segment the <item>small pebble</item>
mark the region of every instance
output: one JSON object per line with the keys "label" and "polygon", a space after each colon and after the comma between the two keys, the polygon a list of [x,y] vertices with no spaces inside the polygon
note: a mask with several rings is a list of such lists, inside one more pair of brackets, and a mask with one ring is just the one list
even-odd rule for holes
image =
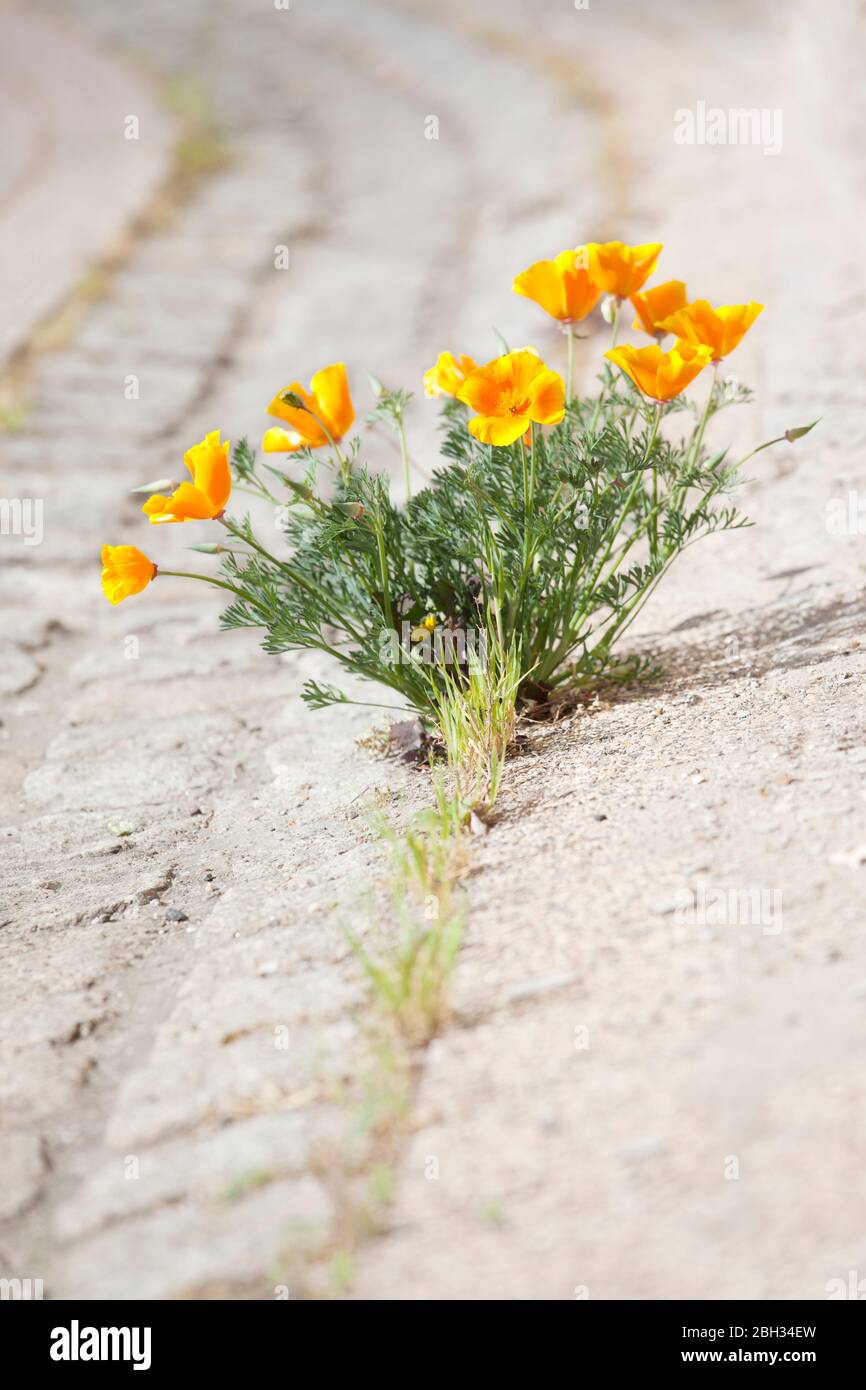
{"label": "small pebble", "polygon": [[182,922],[188,920],[188,915],[180,909],[170,907],[165,910],[164,917],[164,922]]}

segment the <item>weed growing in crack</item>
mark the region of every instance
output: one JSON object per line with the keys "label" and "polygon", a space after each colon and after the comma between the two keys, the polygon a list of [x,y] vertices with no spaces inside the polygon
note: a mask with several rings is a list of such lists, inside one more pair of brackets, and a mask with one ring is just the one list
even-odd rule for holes
{"label": "weed growing in crack", "polygon": [[[442,457],[422,489],[413,493],[413,462],[405,426],[409,394],[373,379],[373,420],[394,428],[401,449],[405,497],[395,502],[389,477],[364,464],[345,366],[338,362],[277,392],[266,409],[277,423],[264,433],[261,457],[243,439],[233,451],[215,430],[185,455],[189,480],[153,483],[143,509],[153,525],[210,519],[223,527],[224,541],[193,548],[222,556],[220,576],[161,569],[218,586],[230,596],[223,626],[262,629],[268,653],[316,648],[347,674],[391,691],[397,702],[440,730],[451,758],[467,755],[472,766],[459,774],[472,795],[497,781],[503,746],[492,715],[507,688],[518,707],[553,704],[574,687],[633,676],[637,669],[614,651],[677,557],[704,536],[748,524],[731,499],[745,461],[704,445],[707,428],[722,409],[750,398],[742,386],[716,381],[719,364],[736,348],[763,308],[754,302],[713,308],[706,300],[689,301],[682,281],[646,288],[662,247],[587,243],[530,266],[512,286],[558,321],[568,339],[567,380],[545,365],[533,348],[506,350],[485,365],[443,352],[424,377],[426,394],[444,398]],[[579,397],[572,386],[576,326],[600,305],[614,332],[595,395]],[[131,545],[103,549],[103,587],[112,604],[143,590],[158,573],[155,563]],[[283,534],[275,551],[257,534],[249,517],[226,512],[233,488],[279,508]],[[302,696],[314,709],[351,701],[339,686],[310,680]],[[622,308],[629,299],[638,315],[633,326],[653,339],[648,347],[617,344]],[[486,661],[488,634],[498,647],[495,691],[485,711],[477,665]],[[700,410],[689,401],[686,389],[710,365],[714,380]],[[676,414],[689,423],[685,431],[665,427]],[[792,442],[812,427],[806,425],[778,437]]]}
{"label": "weed growing in crack", "polygon": [[438,1031],[447,1014],[448,984],[464,934],[465,904],[460,882],[467,868],[464,806],[440,771],[434,775],[435,804],[416,814],[411,826],[402,833],[383,817],[373,822],[388,851],[377,926],[363,939],[355,933],[347,933],[378,1007],[410,1046],[423,1046]]}
{"label": "weed growing in crack", "polygon": [[444,747],[457,804],[466,812],[484,813],[492,808],[498,793],[507,754],[515,743],[516,705],[521,675],[519,649],[503,650],[495,633],[487,643],[487,661],[472,660],[459,677],[445,667],[441,673],[441,685],[435,683],[432,696],[436,725]]}

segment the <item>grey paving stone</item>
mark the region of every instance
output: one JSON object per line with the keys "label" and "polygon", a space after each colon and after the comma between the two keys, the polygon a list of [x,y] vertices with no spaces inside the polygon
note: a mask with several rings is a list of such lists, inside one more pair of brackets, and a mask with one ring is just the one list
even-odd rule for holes
{"label": "grey paving stone", "polygon": [[76,810],[97,808],[108,811],[131,806],[169,803],[186,794],[202,792],[217,785],[221,775],[220,763],[238,727],[231,718],[216,715],[197,718],[194,736],[187,719],[180,716],[160,722],[149,728],[146,742],[134,733],[125,719],[103,720],[95,727],[84,726],[67,730],[52,740],[45,763],[28,775],[24,785],[25,795],[33,802]]}
{"label": "grey paving stone", "polygon": [[200,1289],[223,1285],[234,1291],[251,1281],[262,1291],[268,1278],[272,1290],[285,1281],[297,1252],[316,1252],[325,1238],[333,1212],[327,1193],[316,1179],[308,1175],[271,1184],[235,1203],[173,1206],[132,1219],[80,1243],[60,1264],[51,1286],[58,1297],[130,1299],[155,1299],[194,1296]]}
{"label": "grey paving stone", "polygon": [[89,1177],[76,1194],[75,1199],[57,1208],[54,1228],[60,1241],[71,1242],[102,1227],[184,1200],[206,1207],[235,1200],[247,1190],[266,1185],[288,1173],[302,1175],[310,1159],[310,1128],[307,1116],[297,1111],[255,1116],[229,1123],[213,1131],[164,1143],[136,1154],[118,1154]]}
{"label": "grey paving stone", "polygon": [[[111,251],[129,221],[149,199],[168,172],[172,137],[171,123],[146,84],[64,26],[47,23],[43,15],[4,14],[2,103],[4,128],[13,114],[15,138],[5,140],[0,168],[0,255],[3,320],[0,330],[0,359],[22,344],[38,322],[58,305],[95,261]],[[124,138],[130,113],[138,121],[137,139]],[[87,101],[68,101],[68,92],[87,92]]]}
{"label": "grey paving stone", "polygon": [[0,1220],[5,1220],[25,1210],[36,1201],[44,1179],[46,1168],[42,1142],[37,1133],[9,1130],[4,1135],[0,1171]]}

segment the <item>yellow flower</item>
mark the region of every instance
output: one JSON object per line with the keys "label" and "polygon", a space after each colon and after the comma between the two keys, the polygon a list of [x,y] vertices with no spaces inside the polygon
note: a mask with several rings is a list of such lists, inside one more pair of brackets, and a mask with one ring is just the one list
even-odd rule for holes
{"label": "yellow flower", "polygon": [[657,343],[641,349],[626,345],[608,350],[604,355],[622,369],[645,395],[658,402],[665,402],[680,394],[712,359],[709,347],[697,347],[678,341],[672,350],[664,353]]}
{"label": "yellow flower", "polygon": [[[309,392],[295,382],[274,397],[268,408],[268,414],[291,425],[291,433],[279,428],[270,428],[264,435],[262,447],[265,452],[293,452],[303,448],[317,448],[332,443],[339,443],[354,422],[355,414],[348,386],[345,364],[337,363],[318,371],[312,378]],[[282,398],[287,395],[293,395],[306,407],[288,403]]]}
{"label": "yellow flower", "polygon": [[221,441],[219,429],[207,434],[204,440],[186,452],[184,462],[193,479],[192,483],[183,483],[168,497],[161,494],[152,495],[142,508],[153,524],[212,519],[222,514],[230,497],[231,477],[228,459],[229,441]]}
{"label": "yellow flower", "polygon": [[578,260],[586,266],[590,279],[604,292],[621,298],[627,298],[638,292],[654,270],[663,244],[653,243],[631,246],[616,241],[602,244],[589,243],[577,250]]}
{"label": "yellow flower", "polygon": [[562,420],[564,413],[564,385],[560,376],[548,368],[532,350],[522,349],[499,357],[469,374],[457,393],[457,398],[477,412],[476,418],[469,420],[469,431],[482,442],[502,446],[511,444],[529,430],[531,421],[541,424],[555,424]]}
{"label": "yellow flower", "polygon": [[707,300],[697,300],[667,317],[660,326],[666,331],[675,333],[682,339],[696,346],[710,347],[713,361],[719,361],[735,349],[763,309],[764,305],[751,301],[747,304],[718,306],[714,310]]}
{"label": "yellow flower", "polygon": [[651,336],[659,337],[670,331],[662,326],[662,320],[683,308],[687,301],[686,286],[684,282],[673,280],[631,296],[631,302],[638,315],[633,324],[633,328],[642,329]]}
{"label": "yellow flower", "polygon": [[127,545],[117,546],[104,545],[101,550],[102,571],[101,580],[103,591],[111,604],[115,606],[126,598],[142,591],[156,576],[157,566],[136,547]]}
{"label": "yellow flower", "polygon": [[462,354],[456,358],[449,352],[441,352],[438,357],[435,365],[425,372],[423,379],[425,393],[429,398],[443,395],[456,396],[458,390],[467,375],[476,369],[477,365],[471,357]]}
{"label": "yellow flower", "polygon": [[411,641],[416,642],[421,641],[430,636],[435,630],[437,626],[437,620],[434,614],[428,614],[420,623],[413,628],[410,635]]}
{"label": "yellow flower", "polygon": [[563,323],[569,323],[581,320],[591,312],[603,292],[578,262],[575,250],[561,252],[554,260],[540,260],[516,277],[512,287],[514,291],[538,303],[549,315]]}

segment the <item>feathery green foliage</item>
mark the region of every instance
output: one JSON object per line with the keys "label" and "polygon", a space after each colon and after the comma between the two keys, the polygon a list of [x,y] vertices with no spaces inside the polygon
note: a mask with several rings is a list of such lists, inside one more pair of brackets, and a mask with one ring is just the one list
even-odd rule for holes
{"label": "feathery green foliage", "polygon": [[[325,455],[331,478],[320,486],[321,460],[302,450],[283,468],[258,459],[243,440],[232,457],[237,486],[281,508],[283,534],[275,553],[262,545],[248,519],[224,521],[237,546],[223,561],[224,578],[237,594],[224,616],[225,627],[264,627],[267,652],[314,648],[330,653],[346,671],[395,692],[398,703],[437,723],[444,698],[469,685],[473,652],[486,659],[493,644],[499,663],[518,664],[516,682],[519,702],[544,701],[576,684],[622,678],[638,668],[615,660],[613,650],[677,556],[701,537],[748,524],[730,499],[740,467],[728,463],[726,450],[711,455],[701,446],[707,420],[728,406],[750,398],[744,389],[715,383],[702,419],[681,439],[663,437],[660,417],[694,409],[682,397],[661,408],[643,398],[625,377],[605,365],[601,400],[571,400],[561,423],[545,431],[533,424],[526,441],[501,448],[480,443],[468,430],[466,407],[450,399],[443,410],[442,462],[427,486],[399,506],[392,498],[388,476],[371,472],[359,458],[359,446]],[[407,396],[379,391],[375,413],[402,431]],[[315,708],[347,700],[336,686],[309,682],[303,697]]]}

